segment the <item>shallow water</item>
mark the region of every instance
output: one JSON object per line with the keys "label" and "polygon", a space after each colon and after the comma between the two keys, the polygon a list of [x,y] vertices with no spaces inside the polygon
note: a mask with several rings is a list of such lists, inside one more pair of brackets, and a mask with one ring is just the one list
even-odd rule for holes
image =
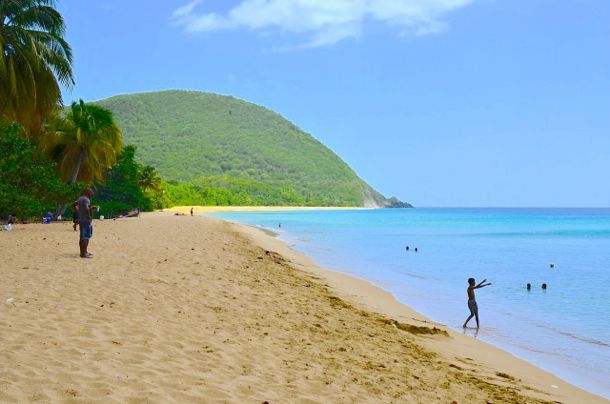
{"label": "shallow water", "polygon": [[[466,297],[467,278],[488,279],[493,285],[476,291],[482,328],[477,337],[501,347],[588,390],[610,399],[610,209],[387,209],[375,210],[215,213],[215,217],[258,226],[275,231],[296,249],[314,258],[319,265],[366,279],[391,292],[401,301],[433,319],[462,332],[461,325],[467,316]],[[546,291],[541,289],[542,282],[549,284]],[[525,285],[532,283],[532,290],[528,292]]]}

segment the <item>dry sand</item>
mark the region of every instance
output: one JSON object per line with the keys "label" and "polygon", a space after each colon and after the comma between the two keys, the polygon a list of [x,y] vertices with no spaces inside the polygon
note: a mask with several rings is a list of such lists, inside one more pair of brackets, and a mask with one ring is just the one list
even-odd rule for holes
{"label": "dry sand", "polygon": [[0,402],[261,402],[405,402],[409,403],[536,402],[596,403],[604,401],[494,347],[436,325],[395,301],[391,295],[365,282],[317,268],[311,261],[257,230],[202,217],[174,216],[170,213],[154,213],[138,218],[96,222],[91,248],[94,259],[77,258],[77,235],[68,223],[45,225],[18,225],[13,232],[0,234]]}
{"label": "dry sand", "polygon": [[268,211],[295,211],[318,210],[369,210],[375,208],[351,207],[312,207],[290,206],[176,206],[171,208],[165,209],[165,212],[181,213],[188,214],[192,208],[195,214],[215,212],[239,212]]}

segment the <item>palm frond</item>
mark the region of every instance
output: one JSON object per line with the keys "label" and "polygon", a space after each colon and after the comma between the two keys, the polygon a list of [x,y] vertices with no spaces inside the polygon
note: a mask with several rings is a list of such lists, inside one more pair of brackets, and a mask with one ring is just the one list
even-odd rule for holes
{"label": "palm frond", "polygon": [[63,37],[65,33],[65,23],[62,16],[55,8],[55,0],[0,0],[0,118],[11,117],[24,125],[33,137],[41,131],[44,120],[61,101],[60,84],[69,89],[74,84],[72,65],[72,50]]}

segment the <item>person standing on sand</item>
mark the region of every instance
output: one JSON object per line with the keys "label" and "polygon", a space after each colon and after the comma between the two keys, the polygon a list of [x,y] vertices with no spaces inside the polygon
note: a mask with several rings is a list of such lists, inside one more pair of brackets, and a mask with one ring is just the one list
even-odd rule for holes
{"label": "person standing on sand", "polygon": [[476,301],[475,294],[474,290],[488,286],[492,283],[484,283],[488,280],[485,279],[477,285],[475,286],[475,278],[468,278],[469,287],[467,288],[468,302],[468,307],[471,313],[469,317],[468,317],[463,325],[463,329],[467,327],[467,323],[474,317],[476,318],[477,328],[478,330],[480,327],[478,311],[478,306]]}
{"label": "person standing on sand", "polygon": [[191,208],[190,213],[191,216],[193,216],[193,208]]}
{"label": "person standing on sand", "polygon": [[80,229],[80,237],[79,241],[80,253],[80,258],[92,258],[92,254],[88,253],[88,247],[89,241],[93,234],[92,218],[91,211],[93,209],[97,209],[96,205],[90,205],[91,199],[95,193],[89,188],[82,191],[80,197],[72,205],[72,210],[77,209],[78,213],[78,222]]}

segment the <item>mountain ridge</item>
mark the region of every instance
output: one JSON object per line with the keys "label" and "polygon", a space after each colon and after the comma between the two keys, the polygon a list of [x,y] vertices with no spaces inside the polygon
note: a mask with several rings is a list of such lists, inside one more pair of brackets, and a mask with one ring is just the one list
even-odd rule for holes
{"label": "mountain ridge", "polygon": [[[142,162],[156,167],[164,178],[171,182],[191,184],[195,192],[206,193],[202,189],[212,182],[219,189],[224,188],[240,194],[239,202],[298,205],[386,207],[392,205],[403,206],[396,199],[388,200],[364,181],[335,153],[318,140],[275,111],[231,96],[189,90],[166,90],[159,91],[118,95],[94,102],[111,110],[123,131],[125,142],[136,145]],[[230,198],[222,203],[237,203],[236,198]]]}

